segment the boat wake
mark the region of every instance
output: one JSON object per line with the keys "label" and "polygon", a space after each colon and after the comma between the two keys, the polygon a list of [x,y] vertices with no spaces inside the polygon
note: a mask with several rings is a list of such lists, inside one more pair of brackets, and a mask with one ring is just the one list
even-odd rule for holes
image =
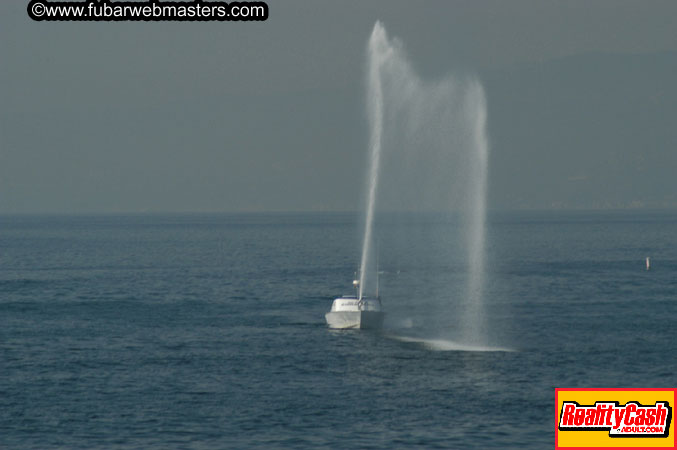
{"label": "boat wake", "polygon": [[388,337],[404,342],[409,342],[421,344],[427,349],[435,351],[453,351],[476,352],[513,352],[514,350],[506,348],[469,344],[443,339],[429,339],[413,337],[391,335]]}

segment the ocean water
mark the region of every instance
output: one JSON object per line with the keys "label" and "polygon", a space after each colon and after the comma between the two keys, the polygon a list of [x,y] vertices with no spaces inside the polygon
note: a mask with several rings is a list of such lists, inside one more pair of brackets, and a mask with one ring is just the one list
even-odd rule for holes
{"label": "ocean water", "polygon": [[[493,213],[488,220],[485,288],[486,346],[466,346],[454,336],[458,291],[463,275],[463,255],[453,245],[435,245],[456,231],[440,218],[383,228],[381,291],[388,316],[384,332],[328,331],[323,318],[333,298],[349,289],[359,256],[359,217],[349,214],[313,214],[30,216],[0,216],[0,448],[405,448],[548,448],[554,445],[554,387],[674,387],[677,383],[677,360],[673,355],[677,340],[677,214],[668,212]],[[652,257],[652,271],[645,271],[645,256]]]}

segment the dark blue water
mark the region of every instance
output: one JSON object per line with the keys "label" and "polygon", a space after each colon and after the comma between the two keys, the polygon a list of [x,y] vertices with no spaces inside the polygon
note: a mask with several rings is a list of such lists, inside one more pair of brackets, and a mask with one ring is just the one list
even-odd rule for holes
{"label": "dark blue water", "polygon": [[[677,360],[673,355],[677,339],[677,213],[650,213],[540,213],[491,215],[487,239],[486,312],[488,342],[514,352],[443,351],[395,338],[402,335],[434,338],[455,323],[453,301],[440,298],[463,272],[463,255],[445,251],[436,256],[428,243],[455,231],[443,221],[409,224],[384,235],[381,264],[384,304],[392,310],[384,333],[328,331],[323,318],[334,296],[347,292],[360,254],[358,216],[337,214],[257,215],[21,216],[0,218],[0,448],[192,448],[307,447],[548,448],[554,444],[554,387],[675,387]],[[436,297],[437,321],[429,327],[423,305]],[[652,271],[645,271],[644,257],[652,256]],[[448,253],[456,256],[439,264]]]}

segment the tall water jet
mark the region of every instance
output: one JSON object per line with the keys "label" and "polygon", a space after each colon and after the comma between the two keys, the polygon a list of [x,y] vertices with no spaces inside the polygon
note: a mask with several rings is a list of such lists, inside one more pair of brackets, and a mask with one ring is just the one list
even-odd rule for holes
{"label": "tall water jet", "polygon": [[[400,298],[410,307],[428,312],[426,328],[443,337],[452,336],[471,344],[484,344],[486,328],[483,293],[485,266],[485,228],[488,152],[486,102],[482,85],[472,76],[448,77],[436,82],[424,82],[412,68],[399,41],[389,38],[382,24],[376,21],[367,46],[367,111],[370,125],[365,221],[361,260],[360,295],[373,291],[375,269],[374,258],[377,212],[402,211],[421,213],[436,212],[448,218],[442,228],[417,230],[425,238],[416,242],[408,227],[405,235],[390,240],[391,247],[401,246],[405,270],[416,274],[406,279],[408,284],[430,282],[438,267],[448,267],[446,273],[436,277],[447,286],[418,291],[413,299],[410,292]],[[436,252],[448,257],[430,257],[421,262],[420,252],[426,254]],[[385,301],[389,311],[396,310],[398,305],[390,297]],[[428,250],[418,250],[419,242],[428,245]],[[383,231],[379,225],[379,239],[383,244]],[[464,270],[456,268],[461,259]],[[411,258],[417,252],[418,261]]]}
{"label": "tall water jet", "polygon": [[382,63],[390,53],[385,30],[381,23],[377,21],[372,32],[368,46],[368,114],[370,127],[368,185],[365,226],[360,268],[359,298],[363,298],[363,292],[366,286],[372,263],[373,243],[373,231],[376,196],[379,178],[381,149],[382,145],[383,117],[383,96],[380,73]]}

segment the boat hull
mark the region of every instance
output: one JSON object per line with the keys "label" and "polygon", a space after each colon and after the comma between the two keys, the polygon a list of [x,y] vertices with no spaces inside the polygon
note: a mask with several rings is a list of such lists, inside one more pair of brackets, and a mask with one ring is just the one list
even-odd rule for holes
{"label": "boat hull", "polygon": [[329,328],[336,329],[378,329],[382,328],[384,317],[384,313],[381,311],[329,311],[325,316]]}

